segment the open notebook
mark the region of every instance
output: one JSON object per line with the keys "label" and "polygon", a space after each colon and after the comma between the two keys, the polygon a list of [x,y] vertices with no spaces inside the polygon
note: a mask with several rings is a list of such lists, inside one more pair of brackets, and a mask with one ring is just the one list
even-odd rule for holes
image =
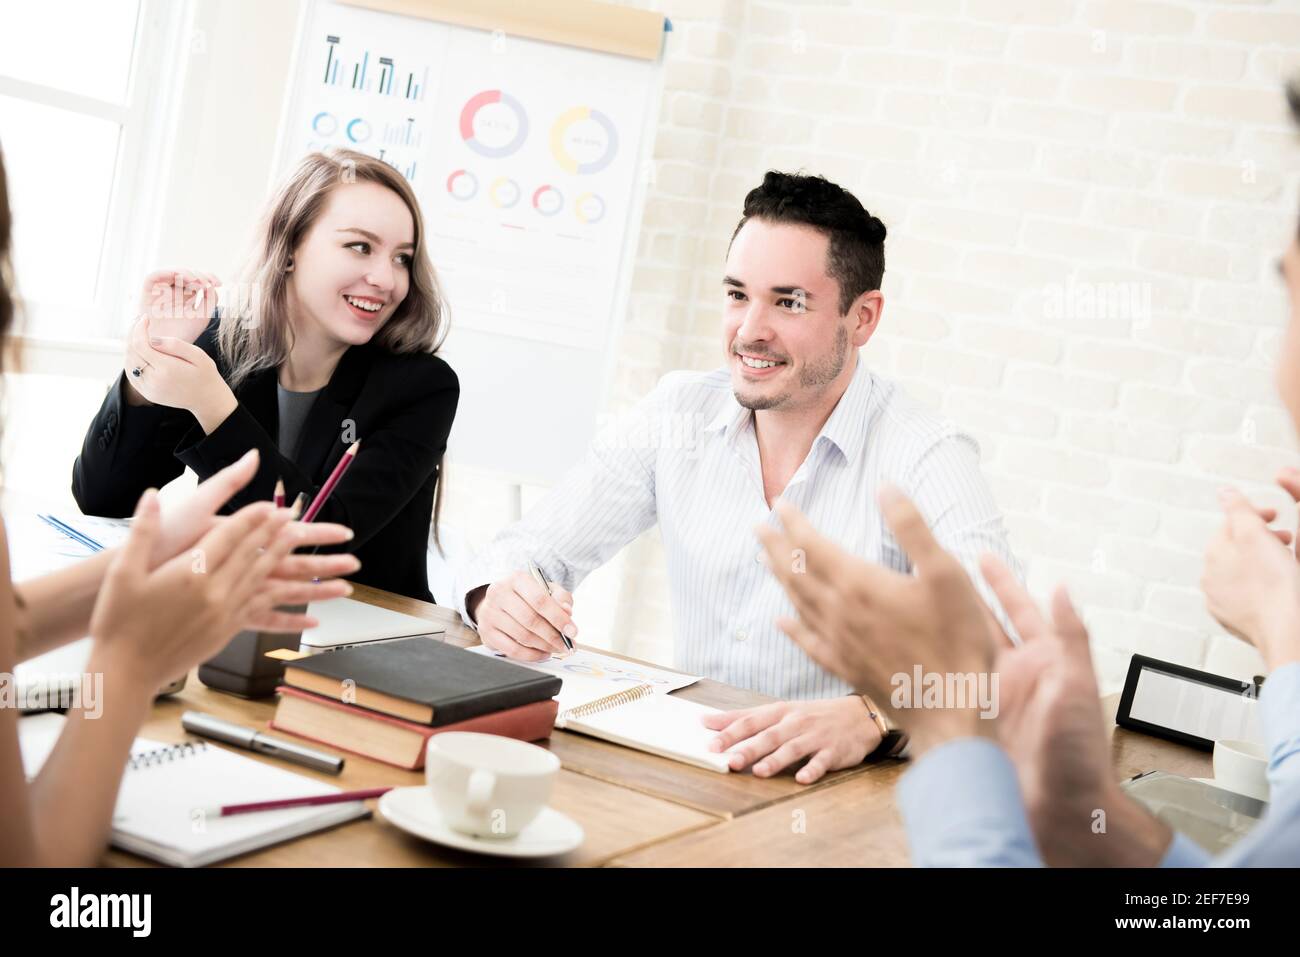
{"label": "open notebook", "polygon": [[[115,846],[173,866],[190,867],[202,866],[368,815],[368,808],[360,801],[310,807],[290,808],[223,817],[209,817],[200,809],[237,803],[337,793],[336,787],[246,757],[202,741],[176,745],[139,738],[134,743],[115,806],[111,842]],[[29,779],[35,776],[56,742],[63,720],[61,715],[47,714],[21,718],[19,725],[24,770]]]}
{"label": "open notebook", "polygon": [[729,773],[728,753],[709,751],[708,744],[718,733],[702,725],[702,716],[720,710],[686,700],[656,693],[652,685],[645,684],[560,712],[555,723],[556,727],[585,734],[717,772]]}

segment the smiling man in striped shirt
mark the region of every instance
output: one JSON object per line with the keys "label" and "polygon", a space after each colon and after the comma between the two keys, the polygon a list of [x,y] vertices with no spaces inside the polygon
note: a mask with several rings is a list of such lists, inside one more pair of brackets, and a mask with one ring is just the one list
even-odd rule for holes
{"label": "smiling man in striped shirt", "polygon": [[[714,716],[715,748],[732,752],[731,767],[767,777],[806,760],[796,779],[811,784],[828,771],[859,763],[881,745],[883,725],[850,686],[819,667],[774,627],[774,620],[793,611],[779,583],[764,565],[751,528],[758,522],[775,522],[771,506],[779,497],[791,502],[851,553],[903,572],[911,569],[874,503],[881,485],[892,482],[917,503],[940,543],[974,571],[979,554],[990,551],[1014,566],[1003,522],[979,468],[976,442],[907,398],[895,385],[872,373],[858,355],[882,321],[885,226],[849,192],[823,178],[772,172],[748,196],[730,247],[722,282],[725,367],[711,372],[675,372],[595,440],[588,454],[522,521],[504,530],[462,575],[463,610],[485,644],[510,657],[531,661],[566,652],[561,635],[577,638],[571,591],[588,574],[657,521],[667,556],[678,668],[780,698],[777,703]],[[550,595],[524,569],[534,560],[554,584]]]}

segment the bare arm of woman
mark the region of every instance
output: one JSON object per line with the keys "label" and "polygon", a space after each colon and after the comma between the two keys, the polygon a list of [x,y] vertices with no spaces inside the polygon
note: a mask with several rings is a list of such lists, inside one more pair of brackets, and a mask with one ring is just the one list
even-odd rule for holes
{"label": "bare arm of woman", "polygon": [[[291,555],[292,549],[316,542],[337,544],[351,533],[337,525],[329,532],[290,522],[289,511],[258,502],[212,524],[193,546],[205,556],[201,571],[195,568],[188,548],[155,566],[162,536],[157,496],[151,489],[141,500],[128,542],[110,558],[85,630],[95,642],[87,673],[103,683],[98,693],[70,710],[64,730],[37,778],[28,787],[22,767],[16,708],[0,707],[0,866],[92,865],[107,844],[113,808],[131,743],[160,684],[213,655],[235,632],[258,620],[295,626],[294,618],[275,611],[275,604],[346,595],[352,588],[343,580],[311,580],[353,570],[356,559],[345,555]],[[10,582],[7,542],[0,522],[0,675],[10,676],[17,659],[16,623],[18,615]],[[38,612],[27,620],[54,622],[54,613]]]}
{"label": "bare arm of woman", "polygon": [[[91,864],[104,845],[126,753],[149,705],[152,690],[141,687],[140,677],[125,673],[96,651],[88,671],[116,675],[104,682],[102,700],[94,705],[105,709],[97,719],[83,708],[71,709],[60,745],[30,790],[24,775],[18,741],[19,709],[0,706],[0,864],[10,866]],[[10,582],[7,539],[0,521],[0,673],[11,676],[18,658],[16,636],[18,615]]]}
{"label": "bare arm of woman", "polygon": [[[68,568],[14,585],[16,623],[16,661],[22,661],[87,635],[92,609],[116,549],[99,554]],[[195,491],[163,508],[159,532],[150,557],[151,569],[192,548],[205,533],[228,518],[216,514],[222,506],[257,474],[258,457],[255,451],[201,483]],[[296,604],[306,588],[313,600],[333,597],[308,588],[301,567],[305,558],[319,565],[318,556],[290,556],[275,569],[265,587],[275,593],[275,605]],[[351,533],[341,525],[326,523],[296,526],[304,545],[335,544],[347,541]],[[277,631],[291,631],[313,626],[315,622],[307,616],[271,611],[250,622],[248,626]],[[350,556],[338,556],[340,561],[323,564],[316,574],[320,577],[349,574],[358,567]]]}
{"label": "bare arm of woman", "polygon": [[[109,550],[64,569],[14,585],[12,598],[16,661],[20,662],[86,636],[92,608],[107,569],[117,550]],[[6,574],[5,583],[10,583]]]}

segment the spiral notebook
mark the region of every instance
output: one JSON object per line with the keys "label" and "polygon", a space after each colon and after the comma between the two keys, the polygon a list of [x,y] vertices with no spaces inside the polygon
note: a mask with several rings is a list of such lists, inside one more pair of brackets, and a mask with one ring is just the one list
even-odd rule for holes
{"label": "spiral notebook", "polygon": [[[336,793],[341,789],[201,741],[176,745],[139,738],[133,744],[114,810],[111,839],[114,846],[172,866],[189,867],[203,866],[368,815],[370,810],[360,801],[310,807],[291,808],[223,817],[209,817],[200,809],[229,804]],[[34,777],[52,749],[62,727],[62,716],[49,714],[23,718],[18,724],[24,768],[29,779]]]}
{"label": "spiral notebook", "polygon": [[585,734],[618,744],[721,773],[730,772],[728,753],[710,751],[708,746],[718,733],[703,726],[702,717],[720,710],[683,699],[655,693],[653,685],[644,684],[561,712],[556,718],[555,727]]}

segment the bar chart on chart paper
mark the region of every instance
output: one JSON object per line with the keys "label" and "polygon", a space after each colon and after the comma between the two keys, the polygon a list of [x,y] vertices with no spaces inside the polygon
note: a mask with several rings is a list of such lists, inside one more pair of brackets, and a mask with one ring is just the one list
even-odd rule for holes
{"label": "bar chart on chart paper", "polygon": [[396,64],[393,58],[368,49],[351,49],[345,45],[340,51],[341,36],[327,34],[325,38],[322,82],[327,86],[348,88],[353,91],[391,97],[398,96],[408,100],[422,101],[428,88],[429,68],[427,64]]}
{"label": "bar chart on chart paper", "polygon": [[446,42],[446,28],[427,21],[400,21],[411,24],[401,30],[376,30],[360,10],[327,5],[313,18],[305,47],[300,51],[306,82],[300,82],[293,120],[294,152],[300,154],[332,147],[350,148],[384,160],[418,188],[427,164],[421,160],[429,138],[429,111],[441,70],[441,51]]}

